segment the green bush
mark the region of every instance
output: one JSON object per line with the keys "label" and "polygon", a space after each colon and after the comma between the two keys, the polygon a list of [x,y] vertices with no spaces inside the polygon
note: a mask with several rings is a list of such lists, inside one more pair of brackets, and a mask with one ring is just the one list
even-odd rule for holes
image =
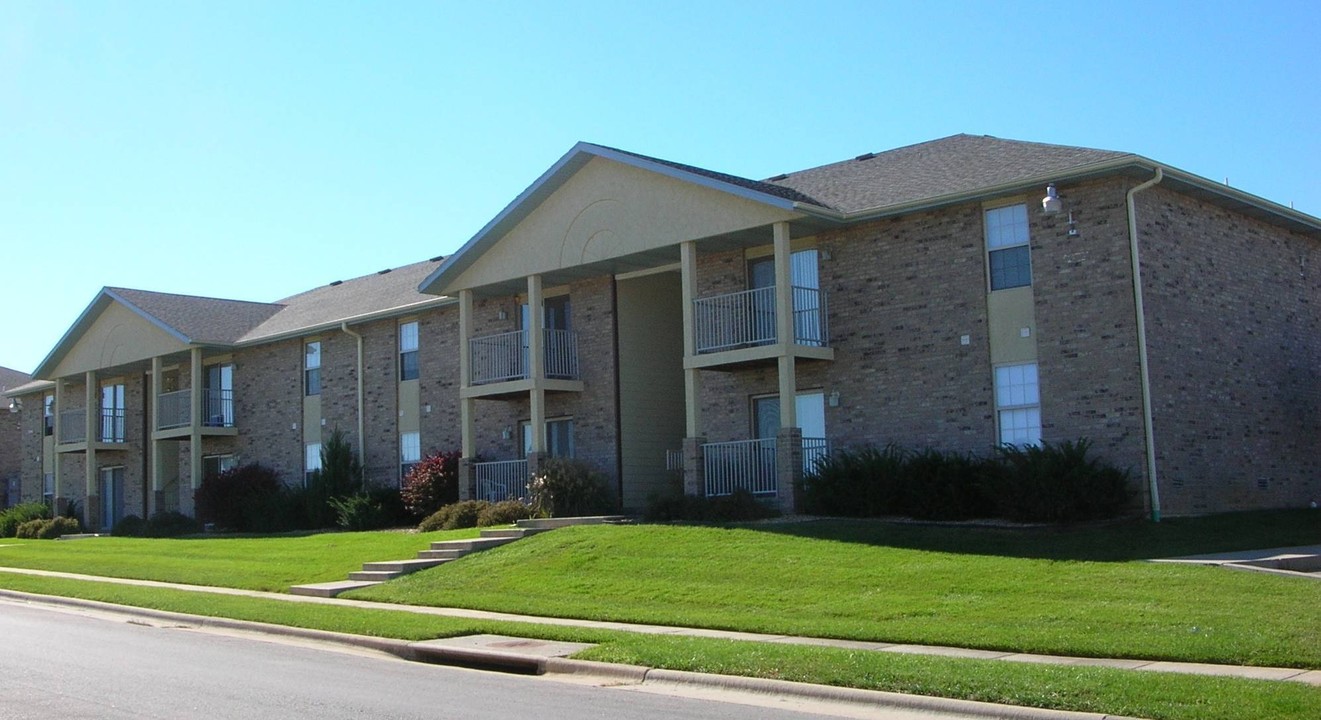
{"label": "green bush", "polygon": [[1088,455],[1092,443],[1085,439],[1021,447],[1007,445],[997,449],[999,469],[988,477],[986,487],[994,501],[1000,517],[1022,522],[1077,522],[1118,517],[1129,511],[1134,491],[1129,473]]}
{"label": "green bush", "polygon": [[0,537],[15,537],[19,526],[32,520],[49,519],[52,515],[50,508],[42,502],[31,502],[13,506],[0,512]]}
{"label": "green bush", "polygon": [[313,529],[335,526],[339,522],[340,510],[332,501],[361,492],[363,484],[362,467],[345,433],[336,427],[321,448],[321,468],[311,473],[302,492],[295,493],[302,506],[301,516],[292,522],[295,526]]}
{"label": "green bush", "polygon": [[195,495],[195,504],[198,520],[203,523],[214,523],[218,528],[244,532],[263,532],[286,529],[288,507],[279,474],[272,469],[256,463],[251,463],[229,469],[217,475],[204,478]]}
{"label": "green bush", "polygon": [[418,526],[419,531],[428,532],[476,527],[481,513],[492,503],[482,500],[468,500],[454,503],[444,506],[424,519]]}
{"label": "green bush", "polygon": [[148,523],[139,516],[131,514],[124,517],[115,523],[111,531],[111,535],[115,536],[136,537],[141,537],[145,535]]}
{"label": "green bush", "polygon": [[404,506],[415,517],[427,517],[443,507],[457,502],[459,497],[458,478],[458,471],[461,454],[459,450],[429,455],[416,464],[403,480],[401,494]]}
{"label": "green bush", "polygon": [[760,500],[746,490],[740,489],[727,496],[706,497],[678,494],[670,494],[652,498],[645,515],[648,520],[658,522],[681,521],[704,522],[742,522],[776,517],[780,514],[777,508]]}
{"label": "green bush", "polygon": [[155,538],[173,537],[198,533],[201,529],[198,522],[193,518],[177,511],[158,511],[151,516],[143,529],[143,536]]}
{"label": "green bush", "polygon": [[484,527],[513,524],[518,520],[530,518],[532,516],[530,507],[515,499],[511,499],[492,503],[480,510],[476,522],[477,527]]}
{"label": "green bush", "polygon": [[77,519],[60,516],[62,517],[29,520],[21,524],[16,531],[16,537],[27,539],[55,539],[64,535],[81,533],[81,526]]}
{"label": "green bush", "polygon": [[391,497],[398,499],[398,492],[391,490],[385,492],[378,489],[369,492],[329,499],[329,505],[335,510],[337,517],[337,525],[342,529],[356,531],[374,530],[391,527],[398,518],[399,509],[391,505]]}
{"label": "green bush", "polygon": [[1073,522],[1116,517],[1128,511],[1133,491],[1128,473],[1088,455],[1090,443],[1086,440],[1022,447],[1005,445],[989,457],[926,449],[913,453],[891,443],[882,449],[871,447],[838,451],[820,462],[814,472],[805,479],[802,494],[804,510],[812,514],[861,517],[896,515],[931,520],[959,520],[996,517],[1022,522]]}
{"label": "green bush", "polygon": [[846,517],[876,517],[899,513],[902,489],[909,454],[901,447],[892,443],[878,449],[873,446],[839,450],[819,460],[813,472],[805,480],[802,494],[803,510],[812,514]]}
{"label": "green bush", "polygon": [[599,515],[613,512],[616,507],[605,476],[580,461],[568,458],[551,457],[542,461],[537,473],[529,482],[529,496],[533,515],[543,517],[566,517]]}

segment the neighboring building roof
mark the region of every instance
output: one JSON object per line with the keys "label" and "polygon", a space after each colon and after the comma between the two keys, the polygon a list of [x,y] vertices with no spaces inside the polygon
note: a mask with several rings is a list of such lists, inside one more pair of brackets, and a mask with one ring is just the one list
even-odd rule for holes
{"label": "neighboring building roof", "polygon": [[443,259],[437,258],[344,281],[339,281],[272,303],[263,303],[108,287],[102,290],[37,369],[36,374],[41,376],[53,369],[76,340],[95,320],[107,303],[118,302],[187,345],[238,346],[303,334],[357,320],[406,312],[410,309],[448,303],[452,299],[420,293],[416,287]]}
{"label": "neighboring building roof", "polygon": [[432,259],[316,288],[278,301],[279,311],[248,330],[238,342],[244,344],[295,334],[357,318],[383,313],[400,312],[419,304],[434,304],[441,301],[437,297],[419,292],[418,287],[422,280],[439,265],[443,258]]}
{"label": "neighboring building roof", "polygon": [[33,380],[28,382],[10,387],[0,391],[0,395],[7,397],[18,397],[37,392],[49,390],[54,387],[54,383],[46,380]]}
{"label": "neighboring building roof", "polygon": [[1136,157],[1131,154],[1078,147],[999,139],[994,137],[960,134],[944,138],[787,174],[767,181],[818,199],[820,204],[848,214],[985,189],[1048,174],[1069,172],[1088,165]]}
{"label": "neighboring building roof", "polygon": [[16,388],[28,383],[31,379],[31,376],[23,372],[0,366],[0,393]]}

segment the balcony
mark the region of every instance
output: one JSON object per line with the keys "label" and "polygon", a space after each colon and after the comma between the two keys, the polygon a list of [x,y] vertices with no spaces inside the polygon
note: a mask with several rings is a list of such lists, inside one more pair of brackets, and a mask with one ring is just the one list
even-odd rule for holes
{"label": "balcony", "polygon": [[[191,389],[161,393],[157,398],[156,439],[179,437],[191,434],[192,416],[192,406]],[[202,390],[202,429],[204,435],[227,435],[236,434],[233,393],[231,389],[208,389]]]}
{"label": "balcony", "polygon": [[824,291],[813,288],[794,286],[792,290],[793,312],[793,338],[783,342],[777,335],[776,287],[759,288],[693,300],[694,333],[695,349],[699,356],[732,353],[737,355],[722,358],[698,359],[693,366],[698,367],[774,358],[780,351],[779,345],[787,346],[795,356],[833,360],[833,351],[828,348],[828,326]]}
{"label": "balcony", "polygon": [[[529,359],[528,335],[526,331],[514,331],[470,339],[469,344],[469,396],[486,396],[528,391],[539,378],[532,377]],[[543,329],[544,377],[539,379],[547,390],[581,391],[576,332],[557,329]]]}
{"label": "balcony", "polygon": [[472,465],[476,489],[475,499],[496,502],[525,496],[529,477],[527,459],[503,461],[479,462]]}
{"label": "balcony", "polygon": [[[777,441],[774,437],[750,440],[703,444],[702,450],[705,492],[708,497],[729,495],[738,490],[744,490],[758,496],[772,497],[778,495],[777,456]],[[804,474],[812,473],[821,459],[829,455],[829,442],[824,438],[803,437],[802,442],[802,459]]]}
{"label": "balcony", "polygon": [[[126,444],[125,423],[125,412],[123,408],[105,408],[98,410],[95,445],[99,449],[115,449]],[[60,421],[58,443],[65,452],[87,450],[87,429],[86,425],[87,415],[85,409],[61,410],[58,417]]]}

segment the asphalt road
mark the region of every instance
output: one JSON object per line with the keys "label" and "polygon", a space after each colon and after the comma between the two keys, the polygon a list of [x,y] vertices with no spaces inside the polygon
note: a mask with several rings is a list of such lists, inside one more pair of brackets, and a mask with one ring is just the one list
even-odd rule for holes
{"label": "asphalt road", "polygon": [[[158,718],[165,720],[213,720],[217,718],[346,720],[353,719],[576,719],[785,720],[832,716],[876,718],[910,716],[876,709],[819,707],[763,697],[732,703],[718,693],[696,698],[418,664],[372,653],[337,650],[310,643],[174,627],[151,626],[119,617],[0,601],[0,718],[11,720]],[[812,712],[783,709],[790,706]]]}

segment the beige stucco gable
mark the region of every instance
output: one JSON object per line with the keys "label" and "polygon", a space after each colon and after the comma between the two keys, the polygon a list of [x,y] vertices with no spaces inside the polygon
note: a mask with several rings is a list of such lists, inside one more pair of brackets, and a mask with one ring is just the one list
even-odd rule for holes
{"label": "beige stucco gable", "polygon": [[797,213],[597,156],[589,161],[443,289],[448,293],[675,245],[683,241],[719,235],[801,217]]}
{"label": "beige stucco gable", "polygon": [[67,377],[93,370],[108,368],[161,356],[188,349],[188,345],[155,325],[141,315],[119,303],[110,301],[81,335],[71,339],[72,343],[51,373],[50,377]]}

